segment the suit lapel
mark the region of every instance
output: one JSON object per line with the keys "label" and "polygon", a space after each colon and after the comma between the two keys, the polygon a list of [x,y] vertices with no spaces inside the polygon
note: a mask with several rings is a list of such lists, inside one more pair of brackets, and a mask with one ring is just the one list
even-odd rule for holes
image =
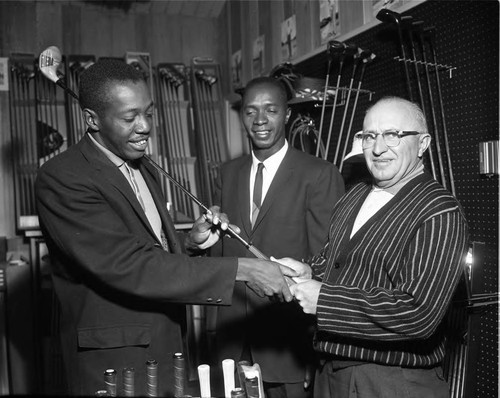
{"label": "suit lapel", "polygon": [[283,190],[285,190],[288,181],[292,175],[294,166],[292,158],[291,148],[289,148],[279,167],[266,195],[263,202],[256,221],[253,230],[254,231],[256,230],[268,211],[270,210],[275,200]]}
{"label": "suit lapel", "polygon": [[[79,143],[81,151],[89,163],[98,178],[104,178],[110,186],[119,191],[134,210],[140,220],[146,227],[154,239],[159,241],[151,226],[147,217],[129,183],[121,172],[106,156],[106,155],[93,144],[90,138],[86,135]],[[151,174],[147,172],[143,174],[159,210],[159,207],[154,193],[155,189],[150,188],[155,184],[151,184],[151,177],[147,179],[144,174]],[[162,213],[160,211],[160,215],[163,221]]]}
{"label": "suit lapel", "polygon": [[147,184],[162,221],[162,228],[164,231],[168,241],[170,251],[176,253],[180,253],[181,251],[175,226],[168,212],[163,194],[159,188],[160,187],[156,180],[155,176],[158,174],[148,162],[141,158],[139,163],[141,172]]}
{"label": "suit lapel", "polygon": [[251,236],[252,228],[250,218],[250,196],[249,183],[251,166],[252,162],[252,158],[250,156],[249,159],[242,168],[240,168],[238,175],[238,199],[236,203],[240,204],[239,205],[240,217],[242,221],[242,227],[248,236]]}
{"label": "suit lapel", "polygon": [[108,159],[104,153],[95,146],[86,134],[80,142],[82,145],[80,147],[82,153],[86,158],[96,174],[107,180],[109,184],[118,190],[125,198],[139,215],[146,221],[148,221],[128,181],[117,167]]}

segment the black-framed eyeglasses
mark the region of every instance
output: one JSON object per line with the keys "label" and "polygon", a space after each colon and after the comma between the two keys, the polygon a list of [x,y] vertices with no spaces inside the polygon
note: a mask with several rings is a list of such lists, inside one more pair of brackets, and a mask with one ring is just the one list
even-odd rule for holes
{"label": "black-framed eyeglasses", "polygon": [[395,147],[399,145],[401,138],[411,135],[417,135],[422,133],[415,131],[392,130],[388,130],[380,134],[378,134],[371,132],[364,132],[361,134],[362,140],[362,148],[364,149],[372,147],[374,145],[378,135],[381,135],[385,143],[389,147]]}

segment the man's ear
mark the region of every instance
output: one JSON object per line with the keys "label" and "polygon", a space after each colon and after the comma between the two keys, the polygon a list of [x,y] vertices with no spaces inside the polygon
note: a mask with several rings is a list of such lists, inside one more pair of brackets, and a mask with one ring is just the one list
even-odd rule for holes
{"label": "man's ear", "polygon": [[431,136],[427,133],[424,134],[420,136],[419,143],[418,157],[421,158],[429,146],[431,142]]}
{"label": "man's ear", "polygon": [[285,120],[285,124],[288,123],[289,118],[291,114],[291,108],[287,108],[287,110]]}
{"label": "man's ear", "polygon": [[85,122],[89,128],[93,131],[99,131],[99,118],[97,114],[93,110],[86,108],[83,110],[83,114]]}

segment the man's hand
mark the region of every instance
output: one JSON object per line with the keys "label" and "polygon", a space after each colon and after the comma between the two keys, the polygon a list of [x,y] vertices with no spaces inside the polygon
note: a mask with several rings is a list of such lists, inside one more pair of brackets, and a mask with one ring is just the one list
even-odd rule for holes
{"label": "man's hand", "polygon": [[304,384],[304,389],[307,390],[314,384],[314,382],[316,367],[315,365],[311,363],[307,363],[306,365],[303,386]]}
{"label": "man's hand", "polygon": [[296,276],[297,273],[286,267],[270,261],[258,259],[244,258],[238,258],[238,268],[236,280],[241,281],[245,281],[249,287],[262,297],[267,296],[275,300],[290,302],[293,298],[288,285],[282,273],[282,269],[290,276]]}
{"label": "man's hand", "polygon": [[[226,231],[230,224],[226,214],[220,212],[220,208],[217,206],[212,206],[209,210],[195,221],[189,234],[187,235],[185,243],[186,247],[200,250],[204,250],[212,246],[220,239],[221,231]],[[230,227],[237,233],[241,232],[239,228],[233,225]]]}
{"label": "man's hand", "polygon": [[322,283],[318,281],[312,279],[307,281],[295,284],[289,287],[292,293],[303,309],[304,313],[309,314],[315,315],[317,310],[317,304]]}
{"label": "man's hand", "polygon": [[[279,259],[275,259],[274,257],[271,257],[271,260],[279,263],[293,270],[298,274],[294,277],[292,279],[297,283],[303,282],[312,278],[312,270],[309,265],[291,258],[287,257]],[[283,270],[281,271],[286,275],[288,274]]]}

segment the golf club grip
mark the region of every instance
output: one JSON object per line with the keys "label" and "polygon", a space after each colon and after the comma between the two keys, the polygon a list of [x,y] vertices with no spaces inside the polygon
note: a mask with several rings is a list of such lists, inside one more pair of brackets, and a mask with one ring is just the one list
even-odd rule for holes
{"label": "golf club grip", "polygon": [[258,258],[260,259],[269,260],[269,258],[254,246],[250,244],[248,244],[247,249]]}

